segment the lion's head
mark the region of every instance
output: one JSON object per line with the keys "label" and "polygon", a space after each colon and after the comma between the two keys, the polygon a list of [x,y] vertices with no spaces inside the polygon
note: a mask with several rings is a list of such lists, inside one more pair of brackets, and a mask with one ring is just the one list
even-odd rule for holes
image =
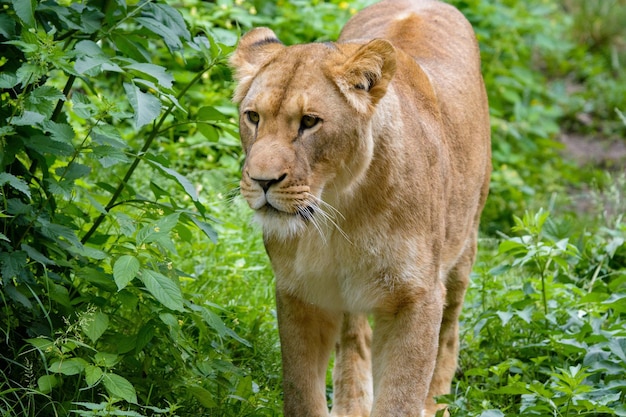
{"label": "lion's head", "polygon": [[231,59],[238,85],[234,97],[240,108],[240,131],[242,144],[246,157],[241,180],[241,192],[256,215],[266,235],[288,237],[296,235],[310,223],[317,226],[320,220],[332,220],[333,210],[327,200],[344,193],[360,182],[372,158],[374,145],[371,133],[371,118],[377,103],[382,99],[395,72],[395,50],[388,41],[375,40],[363,45],[323,43],[285,47],[270,29],[260,28],[245,34]]}

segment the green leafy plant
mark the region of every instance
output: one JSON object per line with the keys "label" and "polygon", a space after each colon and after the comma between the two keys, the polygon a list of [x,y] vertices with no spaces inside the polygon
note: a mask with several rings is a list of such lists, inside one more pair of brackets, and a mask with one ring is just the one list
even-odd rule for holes
{"label": "green leafy plant", "polygon": [[[3,3],[5,13],[0,21],[4,54],[0,79],[3,127],[0,132],[1,166],[0,266],[2,273],[2,290],[3,378],[0,382],[7,390],[3,410],[17,414],[47,413],[64,416],[72,410],[84,415],[110,415],[114,410],[174,415],[178,402],[193,398],[204,407],[216,406],[212,394],[201,382],[186,388],[182,378],[204,357],[189,344],[185,321],[207,338],[231,337],[244,345],[249,344],[225,326],[217,312],[219,307],[195,306],[185,300],[179,279],[187,275],[173,265],[177,240],[198,239],[195,229],[203,233],[206,244],[216,237],[211,218],[193,183],[176,169],[170,155],[162,151],[174,137],[198,135],[217,143],[219,134],[235,136],[233,121],[210,102],[185,102],[186,95],[210,81],[211,72],[223,65],[234,43],[222,44],[209,33],[192,36],[179,12],[165,3],[143,2],[129,5],[120,0],[101,5],[93,2],[67,4],[24,2]],[[179,66],[165,69],[155,57],[168,55],[179,60]],[[146,409],[154,389],[169,393],[155,403],[158,408]],[[170,349],[163,349],[155,340],[170,340]]]}

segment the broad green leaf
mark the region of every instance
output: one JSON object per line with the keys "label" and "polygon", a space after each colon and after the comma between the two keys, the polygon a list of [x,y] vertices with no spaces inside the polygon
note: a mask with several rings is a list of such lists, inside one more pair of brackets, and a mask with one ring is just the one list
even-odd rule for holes
{"label": "broad green leaf", "polygon": [[18,303],[25,307],[26,309],[31,310],[33,307],[33,305],[29,299],[23,294],[11,283],[6,283],[8,284],[3,286],[4,295],[9,299],[16,303]]}
{"label": "broad green leaf", "polygon": [[37,219],[37,223],[42,234],[51,239],[58,242],[64,240],[72,244],[78,248],[83,246],[80,242],[73,230],[66,226],[52,223],[47,219],[41,216]]}
{"label": "broad green leaf", "polygon": [[146,269],[142,269],[139,276],[149,292],[162,304],[167,308],[178,311],[184,311],[183,300],[182,294],[180,289],[173,280],[158,272]]}
{"label": "broad green leaf", "polygon": [[[18,79],[16,75],[11,73],[6,72],[0,74],[0,88],[5,89],[9,89],[15,87],[18,83]],[[0,15],[1,16],[6,16],[4,15]]]}
{"label": "broad green leaf", "polygon": [[198,400],[203,407],[208,408],[212,408],[217,407],[217,403],[214,399],[212,393],[204,388],[198,385],[191,385],[187,387],[187,388],[190,393]]}
{"label": "broad green leaf", "polygon": [[197,120],[208,121],[229,121],[229,117],[225,115],[218,110],[212,106],[204,106],[199,109],[196,116]]}
{"label": "broad green leaf", "polygon": [[213,142],[219,142],[219,134],[218,129],[214,126],[205,122],[198,122],[197,125],[198,130],[208,141]]}
{"label": "broad green leaf", "polygon": [[195,217],[197,216],[190,216],[192,215],[188,216],[193,222],[213,243],[217,243],[218,237],[217,233],[213,227],[210,224],[200,220]]}
{"label": "broad green leaf", "polygon": [[182,40],[188,41],[191,37],[184,20],[179,12],[171,6],[164,4],[157,4],[149,3],[145,9],[143,16],[136,19],[145,28],[162,38],[171,52],[178,50],[182,48]]}
{"label": "broad green leaf", "polygon": [[159,85],[168,89],[171,89],[174,81],[174,77],[170,74],[168,74],[166,68],[161,66],[149,63],[133,63],[124,67],[126,69],[131,69],[137,71],[150,77],[156,80]]}
{"label": "broad green leaf", "polygon": [[136,392],[134,387],[128,380],[123,377],[113,373],[105,373],[102,380],[106,390],[111,396],[122,399],[128,402],[133,403],[137,403],[137,399]]}
{"label": "broad green leaf", "polygon": [[46,119],[45,115],[40,113],[26,110],[20,116],[10,119],[10,123],[14,125],[21,126],[32,126],[37,125],[42,122]]}
{"label": "broad green leaf", "polygon": [[38,337],[24,340],[42,352],[51,351],[53,351],[55,345],[53,341],[49,339],[42,336]]}
{"label": "broad green leaf", "polygon": [[93,386],[99,382],[103,374],[103,372],[101,368],[100,367],[89,364],[88,364],[85,369],[85,379],[88,385],[88,386],[92,387]]}
{"label": "broad green leaf", "polygon": [[27,264],[27,256],[26,252],[22,251],[15,251],[13,252],[0,252],[0,270],[2,278],[7,280],[16,277],[23,271]]}
{"label": "broad green leaf", "polygon": [[202,316],[206,323],[217,332],[218,336],[223,337],[229,337],[234,339],[246,346],[251,346],[249,342],[241,337],[234,331],[226,326],[220,317],[208,308],[202,308]]}
{"label": "broad green leaf", "polygon": [[146,243],[154,242],[168,236],[171,230],[175,227],[178,222],[179,217],[179,213],[173,213],[143,227],[137,234],[137,246]]}
{"label": "broad green leaf", "polygon": [[74,65],[74,69],[76,72],[90,76],[95,76],[99,74],[103,71],[123,72],[123,70],[116,64],[109,59],[109,58],[95,42],[88,40],[82,40],[76,44],[75,49],[74,49],[78,57]]}
{"label": "broad green leaf", "polygon": [[99,339],[109,326],[109,316],[99,310],[91,315],[85,317],[85,321],[82,325],[82,329],[84,333],[88,336],[90,340],[94,343]]}
{"label": "broad green leaf", "polygon": [[152,59],[150,54],[146,48],[146,39],[134,34],[130,34],[126,32],[123,35],[115,33],[111,33],[111,39],[119,51],[122,52],[125,57],[131,58],[137,61],[149,61]]}
{"label": "broad green leaf", "polygon": [[[18,80],[22,87],[39,83],[40,79],[48,74],[47,66],[43,65],[43,66],[28,61],[24,63],[17,69],[16,74]],[[37,45],[32,45],[36,48],[37,48]]]}
{"label": "broad green leaf", "polygon": [[146,157],[146,161],[152,165],[157,168],[167,177],[175,180],[182,186],[186,193],[190,196],[193,201],[198,201],[198,195],[196,189],[190,181],[186,177],[154,160]]}
{"label": "broad green leaf", "polygon": [[49,366],[48,370],[55,373],[59,373],[70,376],[79,374],[84,371],[87,364],[87,362],[81,358],[72,358],[66,359],[58,360],[54,362]]}
{"label": "broad green leaf", "polygon": [[7,236],[0,232],[0,240],[7,241],[5,242],[10,242],[10,240]]}
{"label": "broad green leaf", "polygon": [[91,138],[99,145],[108,146],[118,149],[123,150],[129,147],[127,143],[122,139],[119,133],[114,126],[108,125],[104,125],[102,126],[98,126],[94,128],[91,134]]}
{"label": "broad green leaf", "polygon": [[52,114],[57,102],[61,100],[65,101],[65,97],[61,91],[53,87],[44,85],[37,88],[27,95],[24,102],[25,109],[31,111],[40,113],[45,115],[49,118]]}
{"label": "broad green leaf", "polygon": [[74,150],[71,144],[54,141],[49,136],[41,135],[35,135],[25,140],[25,146],[41,155],[46,154],[51,154],[57,156],[68,156],[72,154]]}
{"label": "broad green leaf", "polygon": [[110,368],[114,366],[119,362],[121,358],[117,354],[105,352],[97,352],[94,356],[94,363],[99,366],[107,368]]}
{"label": "broad green leaf", "polygon": [[482,412],[479,416],[480,417],[504,417],[504,412],[503,414],[500,410],[494,409],[489,409],[491,410],[486,410]]}
{"label": "broad green leaf", "polygon": [[48,258],[36,249],[26,244],[22,244],[21,247],[27,254],[31,259],[42,264],[43,265],[55,265],[55,262],[54,262]]}
{"label": "broad green leaf", "polygon": [[69,166],[59,167],[55,169],[55,173],[59,176],[66,180],[71,181],[84,177],[90,174],[91,170],[90,167],[76,162],[72,162]]}
{"label": "broad green leaf", "polygon": [[13,7],[15,12],[27,28],[28,27],[35,27],[36,23],[34,15],[34,11],[37,4],[35,0],[12,0]]}
{"label": "broad green leaf", "polygon": [[153,95],[143,92],[135,85],[128,83],[124,83],[124,88],[127,94],[128,99],[134,112],[134,127],[138,130],[145,125],[153,122],[161,113],[161,101]]}
{"label": "broad green leaf", "polygon": [[29,198],[31,197],[30,190],[27,183],[23,180],[18,178],[11,174],[3,171],[0,175],[0,187],[8,183],[11,187],[23,193]]}
{"label": "broad green leaf", "polygon": [[137,275],[140,268],[140,264],[139,260],[135,257],[131,255],[123,255],[116,261],[113,267],[113,276],[119,291],[126,287]]}
{"label": "broad green leaf", "polygon": [[103,168],[108,168],[115,165],[122,163],[128,163],[130,160],[123,151],[117,148],[110,146],[95,146],[92,150],[92,157],[96,158]]}
{"label": "broad green leaf", "polygon": [[58,378],[54,375],[44,375],[39,377],[37,381],[39,391],[44,394],[50,393],[54,387],[58,386]]}
{"label": "broad green leaf", "polygon": [[50,120],[46,120],[41,124],[45,132],[50,133],[52,139],[56,141],[71,144],[75,136],[75,133],[73,129],[69,124],[63,123],[57,123]]}

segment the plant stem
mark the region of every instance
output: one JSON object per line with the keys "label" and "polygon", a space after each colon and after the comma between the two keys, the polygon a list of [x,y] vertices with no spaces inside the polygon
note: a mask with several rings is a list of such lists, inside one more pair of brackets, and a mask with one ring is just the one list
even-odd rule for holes
{"label": "plant stem", "polygon": [[[105,218],[110,210],[114,207],[116,202],[145,154],[150,147],[157,136],[163,123],[173,110],[175,106],[172,102],[153,127],[151,132],[140,151],[138,152],[133,161],[105,208],[106,213],[100,214],[91,227],[83,237],[80,242],[85,244],[98,228]],[[189,88],[201,79],[202,75],[214,66],[211,65],[201,71],[185,86],[177,96],[177,101],[187,92]]]}

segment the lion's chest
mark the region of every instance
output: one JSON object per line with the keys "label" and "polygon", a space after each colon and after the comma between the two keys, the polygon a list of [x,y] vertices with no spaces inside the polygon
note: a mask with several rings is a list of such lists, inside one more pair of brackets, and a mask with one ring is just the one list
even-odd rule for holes
{"label": "lion's chest", "polygon": [[[301,239],[288,258],[283,256],[275,267],[277,285],[279,289],[287,291],[303,300],[327,309],[358,312],[374,310],[393,290],[393,282],[406,279],[414,279],[417,273],[409,267],[401,267],[412,256],[397,257],[398,253],[389,242],[382,244],[368,242],[353,242],[341,237],[335,240]],[[412,257],[418,257],[415,252]]]}

